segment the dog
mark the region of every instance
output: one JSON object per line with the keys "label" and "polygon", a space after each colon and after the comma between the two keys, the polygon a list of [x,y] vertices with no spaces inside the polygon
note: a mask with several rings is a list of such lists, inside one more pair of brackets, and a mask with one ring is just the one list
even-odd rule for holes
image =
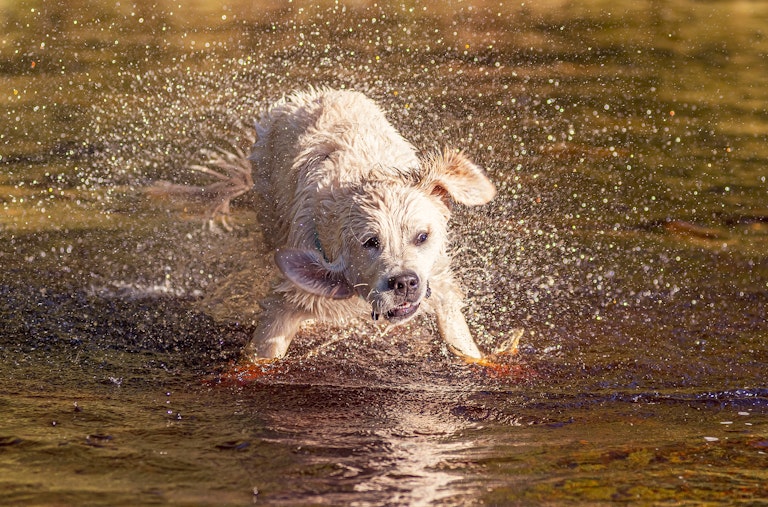
{"label": "dog", "polygon": [[252,363],[284,357],[302,322],[312,320],[340,324],[353,317],[364,316],[400,325],[422,312],[434,313],[440,336],[454,353],[472,359],[483,358],[462,314],[464,296],[451,270],[448,224],[454,202],[469,206],[484,205],[493,199],[497,191],[482,169],[457,150],[447,149],[422,156],[396,130],[376,103],[357,91],[312,88],[283,98],[264,111],[254,126],[257,137],[247,161],[241,154],[222,154],[213,163],[216,171],[205,165],[196,168],[217,176],[220,181],[204,190],[215,197],[214,214],[226,217],[231,199],[252,189],[258,197],[259,221],[271,243],[281,278],[261,304],[263,310],[252,339],[244,348],[243,359]]}

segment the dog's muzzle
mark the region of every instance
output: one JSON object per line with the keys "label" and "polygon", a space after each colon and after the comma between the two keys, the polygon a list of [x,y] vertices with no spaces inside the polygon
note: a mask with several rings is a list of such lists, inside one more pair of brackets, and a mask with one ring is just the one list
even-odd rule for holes
{"label": "dog's muzzle", "polygon": [[[409,274],[391,278],[388,283],[389,288],[393,293],[396,299],[403,299],[403,301],[387,311],[384,316],[388,320],[401,321],[411,316],[419,309],[420,301],[414,299],[418,292],[419,282],[417,276]],[[374,309],[372,312],[372,318],[375,322],[380,318],[380,314]],[[431,295],[431,289],[428,282],[424,298],[429,298]]]}

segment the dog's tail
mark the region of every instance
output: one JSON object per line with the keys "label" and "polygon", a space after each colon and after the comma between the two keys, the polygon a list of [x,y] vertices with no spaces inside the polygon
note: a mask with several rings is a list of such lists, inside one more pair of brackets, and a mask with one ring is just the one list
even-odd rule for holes
{"label": "dog's tail", "polygon": [[[202,164],[190,165],[189,169],[211,176],[214,180],[211,184],[200,186],[180,184],[166,181],[157,181],[145,191],[151,196],[172,197],[178,197],[208,203],[208,226],[213,230],[218,230],[219,223],[227,232],[233,229],[230,219],[230,204],[232,200],[252,190],[254,183],[252,172],[252,164],[243,150],[233,145],[231,150],[218,149],[214,150],[206,149],[201,152],[207,158]],[[246,139],[252,142],[253,135],[249,134]]]}

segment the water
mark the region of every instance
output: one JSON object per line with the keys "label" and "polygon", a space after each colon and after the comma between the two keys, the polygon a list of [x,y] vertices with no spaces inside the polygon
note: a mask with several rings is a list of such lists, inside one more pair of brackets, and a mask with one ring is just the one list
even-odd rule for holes
{"label": "water", "polygon": [[[766,301],[768,297],[768,143],[765,5],[752,2],[587,2],[317,3],[213,2],[112,4],[73,2],[0,4],[0,240],[0,480],[4,503],[16,505],[257,504],[276,505],[490,505],[721,502],[759,504],[768,500],[768,413]],[[141,189],[154,180],[200,181],[184,167],[202,160],[201,148],[247,146],[247,126],[257,110],[283,94],[312,84],[360,89],[381,102],[398,128],[422,150],[457,145],[488,170],[501,195],[483,210],[458,209],[454,221],[457,260],[469,295],[468,318],[482,348],[494,349],[518,327],[525,329],[520,351],[501,373],[465,365],[446,352],[428,318],[384,335],[368,321],[346,329],[318,327],[304,329],[279,371],[245,386],[205,383],[233,358],[252,331],[271,272],[247,198],[235,209],[236,232],[219,236],[203,229],[203,205],[149,199]]]}

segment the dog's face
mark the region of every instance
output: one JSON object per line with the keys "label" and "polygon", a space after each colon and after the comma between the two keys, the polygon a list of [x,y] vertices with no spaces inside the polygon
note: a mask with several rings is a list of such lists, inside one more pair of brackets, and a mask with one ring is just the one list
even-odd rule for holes
{"label": "dog's face", "polygon": [[370,303],[374,320],[382,317],[394,323],[403,322],[416,314],[423,300],[430,295],[429,281],[436,269],[446,269],[439,261],[445,258],[451,201],[471,205],[485,204],[495,196],[495,188],[480,169],[459,153],[447,152],[424,160],[419,181],[390,181],[368,182],[356,187],[338,190],[322,204],[316,219],[318,241],[316,250],[279,250],[276,254],[277,264],[285,276],[301,289],[319,296],[340,299],[358,295]]}
{"label": "dog's face", "polygon": [[371,304],[373,319],[382,317],[392,322],[401,322],[415,315],[423,299],[429,295],[429,281],[436,263],[445,253],[447,238],[448,209],[439,197],[428,193],[423,188],[399,183],[384,183],[363,186],[352,197],[347,218],[341,225],[346,260],[345,277],[358,295]]}

